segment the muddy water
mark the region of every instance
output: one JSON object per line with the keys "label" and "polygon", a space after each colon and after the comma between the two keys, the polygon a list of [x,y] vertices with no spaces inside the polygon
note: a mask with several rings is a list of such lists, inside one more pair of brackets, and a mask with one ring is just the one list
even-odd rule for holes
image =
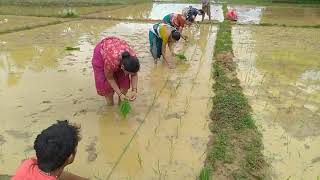
{"label": "muddy water", "polygon": [[96,13],[102,11],[107,11],[112,9],[113,10],[119,8],[124,7],[123,5],[105,6],[97,6],[79,7],[51,6],[19,6],[5,5],[1,5],[0,8],[0,14],[11,15],[16,15],[23,16],[21,15],[30,16],[28,15],[37,16],[62,16],[71,11],[72,12],[78,15],[83,15],[92,13]]}
{"label": "muddy water", "polygon": [[266,7],[263,13],[262,20],[260,20],[264,23],[278,24],[293,25],[320,25],[320,8],[318,7],[309,7],[289,6],[284,7],[282,6],[278,7],[272,6],[268,7]]}
{"label": "muddy water", "polygon": [[[154,3],[152,4],[140,4],[123,8],[117,10],[92,14],[89,16],[94,17],[108,17],[124,19],[145,19],[158,20],[162,20],[164,16],[170,13],[182,13],[182,9],[186,7],[191,6],[201,9],[201,5],[199,4],[181,4],[159,3]],[[211,5],[211,9],[212,19],[217,21],[222,22],[224,18],[223,16],[222,5]],[[201,20],[201,16],[198,16],[196,20],[198,21]],[[208,17],[205,18],[208,19]]]}
{"label": "muddy water", "polygon": [[[148,46],[147,31],[151,24],[144,24],[87,20],[62,24],[0,36],[1,45],[0,54],[0,99],[1,117],[0,158],[1,174],[13,174],[21,160],[34,155],[32,147],[35,135],[58,119],[69,119],[73,122],[81,124],[83,139],[79,146],[76,162],[67,169],[75,173],[93,178],[110,179],[193,179],[199,172],[203,164],[204,154],[208,140],[208,120],[210,89],[210,67],[215,39],[216,27],[204,25],[198,29],[194,28],[188,32],[192,38],[188,44],[181,42],[176,46],[178,50],[184,51],[188,58],[187,62],[177,62],[176,70],[169,70],[160,63],[155,67],[149,53]],[[91,58],[94,45],[101,38],[110,35],[114,35],[124,38],[136,49],[142,64],[139,85],[139,98],[133,104],[133,111],[127,119],[120,118],[117,106],[107,108],[104,99],[96,95],[91,66]],[[80,47],[80,51],[65,52],[65,46]]]}
{"label": "muddy water", "polygon": [[54,22],[61,21],[61,19],[55,18],[44,18],[32,17],[20,16],[4,15],[0,15],[0,32],[4,32],[9,30],[13,30],[19,28],[30,27],[38,25],[43,25]]}
{"label": "muddy water", "polygon": [[232,32],[233,36],[234,52],[238,65],[238,76],[244,89],[246,94],[249,98],[252,105],[257,123],[262,131],[266,155],[273,168],[274,179],[317,179],[320,171],[319,151],[320,147],[320,82],[319,39],[320,35],[318,29],[289,28],[267,27],[234,27]]}

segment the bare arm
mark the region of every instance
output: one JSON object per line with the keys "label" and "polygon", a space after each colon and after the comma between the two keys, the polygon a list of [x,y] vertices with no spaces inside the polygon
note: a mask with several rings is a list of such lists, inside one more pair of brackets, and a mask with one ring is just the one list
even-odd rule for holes
{"label": "bare arm", "polygon": [[131,82],[132,80],[131,84],[132,88],[133,91],[137,91],[138,77],[138,73],[134,74],[136,75],[131,75]]}
{"label": "bare arm", "polygon": [[162,43],[162,49],[161,53],[162,51],[163,60],[167,63],[168,63],[166,49],[166,44],[164,43]]}
{"label": "bare arm", "polygon": [[174,43],[173,42],[169,42],[168,44],[171,55],[174,56],[175,54],[174,49],[174,45],[173,47]]}
{"label": "bare arm", "polygon": [[122,93],[115,80],[113,76],[113,73],[107,72],[105,70],[105,75],[107,80],[115,92],[120,96]]}
{"label": "bare arm", "polygon": [[132,92],[130,97],[130,101],[134,101],[137,97],[137,91],[138,77],[138,73],[134,74],[136,75],[131,75],[131,80]]}

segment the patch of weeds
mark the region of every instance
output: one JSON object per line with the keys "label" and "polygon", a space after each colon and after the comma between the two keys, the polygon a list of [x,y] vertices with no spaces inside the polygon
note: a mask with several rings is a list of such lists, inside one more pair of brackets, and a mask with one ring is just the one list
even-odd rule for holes
{"label": "patch of weeds", "polygon": [[212,173],[212,168],[208,166],[205,166],[201,171],[200,173],[199,180],[211,180],[212,178],[211,179]]}
{"label": "patch of weeds", "polygon": [[[215,61],[213,64],[213,68],[212,75],[215,81],[213,88],[215,96],[211,99],[213,104],[211,114],[212,124],[210,124],[210,129],[213,135],[209,145],[209,150],[206,163],[212,165],[213,171],[218,168],[224,178],[228,179],[232,177],[239,180],[246,179],[262,179],[266,177],[266,169],[268,165],[262,153],[262,149],[261,136],[258,131],[251,113],[252,110],[247,99],[242,90],[236,71],[236,64],[233,60],[231,30],[232,23],[228,20],[224,20],[219,26],[215,48]],[[225,3],[223,7],[224,12],[228,11]]]}
{"label": "patch of weeds", "polygon": [[74,9],[69,9],[71,8],[63,10],[61,17],[68,18],[70,18],[79,17],[79,16]]}
{"label": "patch of weeds", "polygon": [[245,157],[245,163],[244,165],[247,170],[252,171],[261,169],[261,165],[265,163],[264,161],[265,161],[261,152],[261,151],[263,148],[261,140],[256,137],[255,137],[247,144],[245,148],[246,152]]}
{"label": "patch of weeds", "polygon": [[243,114],[246,114],[249,108],[247,99],[245,97],[242,93],[236,90],[230,90],[232,91],[228,91],[216,94],[216,95],[213,99],[214,108],[211,114],[213,119],[220,121],[224,124],[229,125],[233,125],[233,126],[236,130],[239,122],[240,123],[241,119],[239,118],[243,117]]}
{"label": "patch of weeds", "polygon": [[245,180],[249,179],[249,177],[247,173],[245,171],[241,170],[236,170],[238,171],[234,171],[232,174],[232,177],[236,180]]}
{"label": "patch of weeds", "polygon": [[79,47],[69,47],[69,46],[64,49],[67,51],[81,50],[80,49]]}
{"label": "patch of weeds", "polygon": [[226,156],[227,147],[227,135],[224,133],[219,133],[217,136],[216,140],[215,145],[212,149],[211,154],[210,152],[209,158],[215,162],[215,161],[220,160],[224,160]]}
{"label": "patch of weeds", "polygon": [[243,118],[242,116],[241,122],[242,126],[247,128],[251,128],[255,127],[255,122],[251,114],[246,114]]}
{"label": "patch of weeds", "polygon": [[232,51],[232,46],[231,29],[231,25],[230,21],[223,21],[223,22],[219,24],[219,32],[218,30],[217,37],[215,47],[215,54],[225,51]]}

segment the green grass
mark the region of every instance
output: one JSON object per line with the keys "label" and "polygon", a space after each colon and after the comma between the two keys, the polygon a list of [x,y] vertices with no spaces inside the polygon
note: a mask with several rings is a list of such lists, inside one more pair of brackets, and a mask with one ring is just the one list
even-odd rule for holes
{"label": "green grass", "polygon": [[69,46],[64,49],[67,51],[81,50],[80,49],[79,47],[69,47]]}
{"label": "green grass", "polygon": [[211,179],[212,175],[212,171],[211,167],[207,167],[207,166],[203,168],[200,173],[199,180],[211,180],[212,178]]}
{"label": "green grass", "polygon": [[[251,114],[252,110],[247,99],[244,94],[236,74],[236,63],[233,61],[231,31],[232,25],[227,19],[224,22],[220,23],[215,47],[215,58],[216,60],[213,64],[213,69],[212,73],[215,83],[213,86],[213,90],[215,95],[212,99],[213,106],[211,113],[212,124],[210,125],[210,129],[213,135],[209,145],[209,149],[207,156],[206,166],[211,165],[214,172],[218,168],[220,173],[222,170],[226,179],[232,177],[235,179],[250,179],[255,178],[262,179],[267,176],[265,169],[267,168],[267,164],[262,153],[263,148],[262,143],[261,136],[255,124],[254,118]],[[224,12],[228,11],[225,4],[223,7]]]}

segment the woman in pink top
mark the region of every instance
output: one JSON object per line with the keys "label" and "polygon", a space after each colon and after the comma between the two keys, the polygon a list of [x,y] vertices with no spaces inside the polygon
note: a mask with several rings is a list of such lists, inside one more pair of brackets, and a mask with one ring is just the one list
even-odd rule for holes
{"label": "woman in pink top", "polygon": [[[140,68],[140,64],[138,58],[137,60],[136,54],[126,42],[116,37],[107,37],[97,44],[94,50],[92,61],[95,79],[96,89],[98,94],[105,97],[108,105],[113,105],[114,101],[113,97],[115,92],[119,97],[120,101],[126,100],[130,100],[132,101],[136,99],[137,94],[138,72]],[[127,92],[131,85],[132,89],[132,93],[128,97]]]}

